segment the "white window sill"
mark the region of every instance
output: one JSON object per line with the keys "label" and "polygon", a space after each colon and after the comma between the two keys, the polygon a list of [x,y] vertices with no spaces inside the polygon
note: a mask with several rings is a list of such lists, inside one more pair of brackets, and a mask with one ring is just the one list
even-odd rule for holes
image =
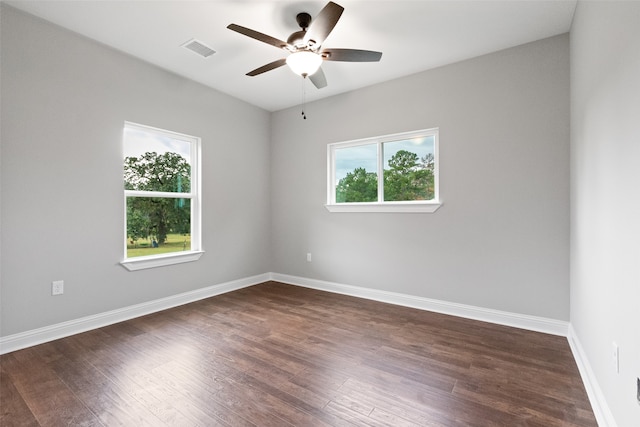
{"label": "white window sill", "polygon": [[205,251],[189,251],[187,252],[172,253],[160,255],[146,256],[126,259],[120,262],[121,265],[130,271],[159,267],[183,263],[197,261]]}
{"label": "white window sill", "polygon": [[330,204],[325,205],[326,209],[330,211],[339,213],[344,212],[358,212],[365,213],[369,212],[380,213],[433,213],[443,204],[439,202],[422,202],[418,203],[414,202],[389,202],[385,203],[352,203]]}

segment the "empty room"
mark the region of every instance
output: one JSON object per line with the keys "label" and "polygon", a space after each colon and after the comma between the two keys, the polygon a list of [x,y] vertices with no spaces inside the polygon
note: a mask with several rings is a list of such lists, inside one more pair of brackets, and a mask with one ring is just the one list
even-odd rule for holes
{"label": "empty room", "polygon": [[0,1],[0,426],[563,426],[640,427],[640,119],[640,1],[525,0],[415,1],[4,1]]}

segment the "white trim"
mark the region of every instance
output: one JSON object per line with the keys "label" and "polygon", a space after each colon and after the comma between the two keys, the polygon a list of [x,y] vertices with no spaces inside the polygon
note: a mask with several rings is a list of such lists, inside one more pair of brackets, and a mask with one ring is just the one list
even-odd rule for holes
{"label": "white trim", "polygon": [[275,273],[270,273],[272,280],[285,283],[320,290],[363,298],[408,307],[492,323],[560,336],[568,336],[568,322],[547,318],[502,311],[480,307],[438,300],[398,293],[353,286]]}
{"label": "white trim", "polygon": [[143,132],[152,133],[161,133],[170,138],[190,143],[195,139],[200,139],[199,137],[183,133],[160,128],[128,121],[124,121],[125,128],[129,128],[138,130]]}
{"label": "white trim", "polygon": [[162,198],[188,199],[192,199],[196,198],[196,193],[163,192],[159,191],[153,191],[131,190],[125,190],[125,196],[130,197]]}
{"label": "white trim", "polygon": [[197,261],[205,251],[186,251],[184,252],[178,252],[156,255],[128,258],[120,262],[121,265],[130,271],[166,266],[182,263]]}
{"label": "white trim", "polygon": [[0,355],[9,352],[83,332],[174,307],[235,290],[272,280],[293,285],[353,296],[403,306],[519,328],[567,337],[569,329],[568,322],[552,319],[508,312],[397,293],[396,293],[276,273],[265,273],[180,294],[95,315],[0,338]]}
{"label": "white trim", "polygon": [[434,213],[442,204],[438,202],[424,202],[420,203],[412,202],[383,202],[381,203],[350,203],[330,204],[324,205],[329,212],[335,213],[350,212],[373,213],[386,213],[390,212],[401,213]]}
{"label": "white trim", "polygon": [[570,323],[568,334],[568,342],[579,370],[583,382],[597,422],[600,427],[617,427],[617,424],[607,403],[603,392],[600,387],[586,355],[573,326]]}
{"label": "white trim", "polygon": [[102,313],[52,325],[0,338],[0,354],[3,354],[51,341],[95,329],[164,310],[214,296],[262,283],[270,280],[270,274],[262,274],[215,285],[171,296]]}
{"label": "white trim", "polygon": [[[377,201],[380,203],[384,203],[384,143],[377,143],[377,191]],[[331,204],[338,204],[335,199],[336,195],[336,188],[338,183],[335,182],[335,176],[332,178],[334,182],[334,187],[332,190],[332,195]],[[332,162],[335,163],[335,150],[333,150],[332,155]]]}

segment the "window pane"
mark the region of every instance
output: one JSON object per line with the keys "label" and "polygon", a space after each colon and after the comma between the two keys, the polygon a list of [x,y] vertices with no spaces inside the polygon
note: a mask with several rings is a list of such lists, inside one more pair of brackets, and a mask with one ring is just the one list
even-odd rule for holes
{"label": "window pane", "polygon": [[336,193],[336,203],[363,202],[375,202],[378,200],[377,191],[377,144],[362,145],[335,149],[335,171]]}
{"label": "window pane", "polygon": [[175,138],[156,132],[149,132],[136,127],[125,127],[124,142],[124,170],[125,190],[132,190],[174,192],[190,192],[191,177],[190,156],[190,142]]}
{"label": "window pane", "polygon": [[435,140],[434,136],[428,136],[390,142],[383,144],[384,178],[384,201],[433,200],[435,196],[434,179],[434,150]]}
{"label": "window pane", "polygon": [[190,214],[191,210],[191,199],[167,198],[127,197],[127,258],[191,250],[191,240],[190,236],[191,222]]}

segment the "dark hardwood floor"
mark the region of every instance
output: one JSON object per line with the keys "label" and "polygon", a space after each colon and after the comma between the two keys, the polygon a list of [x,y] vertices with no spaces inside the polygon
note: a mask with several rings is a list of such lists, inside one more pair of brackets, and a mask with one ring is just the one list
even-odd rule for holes
{"label": "dark hardwood floor", "polygon": [[566,338],[553,336],[276,283],[269,282],[191,304],[0,356],[0,426],[163,426],[509,426],[597,426]]}

